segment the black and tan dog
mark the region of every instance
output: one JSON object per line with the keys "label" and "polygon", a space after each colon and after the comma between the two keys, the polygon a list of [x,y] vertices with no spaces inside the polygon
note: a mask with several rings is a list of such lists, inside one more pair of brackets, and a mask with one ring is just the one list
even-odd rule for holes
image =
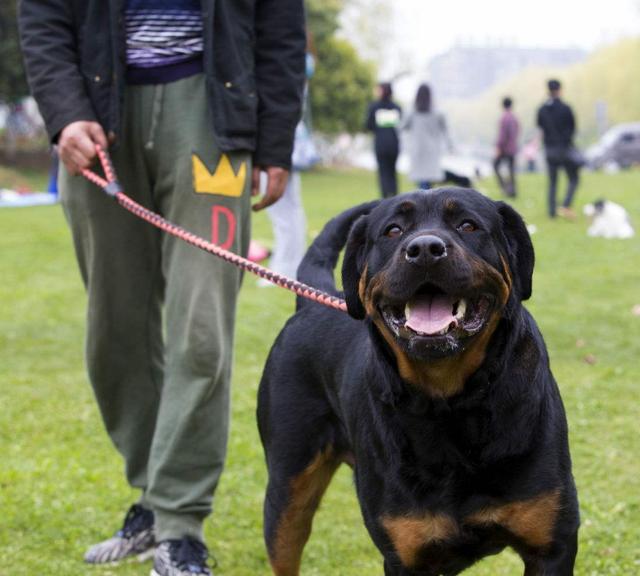
{"label": "black and tan dog", "polygon": [[329,222],[307,253],[298,273],[302,281],[337,294],[332,276],[341,248],[347,242],[342,272],[345,296],[351,317],[315,303],[298,303],[298,311],[288,322],[271,350],[259,391],[258,420],[270,475],[264,507],[265,537],[273,571],[279,576],[298,575],[303,548],[310,534],[313,515],[332,476],[342,461],[353,466],[358,497],[366,527],[383,556],[385,575],[446,575],[459,573],[479,559],[510,546],[523,558],[526,576],[573,574],[579,519],[577,496],[572,476],[565,413],[542,337],[532,317],[520,303],[530,297],[534,257],[531,241],[521,217],[506,204],[490,200],[475,191],[447,188],[412,193],[354,208]]}

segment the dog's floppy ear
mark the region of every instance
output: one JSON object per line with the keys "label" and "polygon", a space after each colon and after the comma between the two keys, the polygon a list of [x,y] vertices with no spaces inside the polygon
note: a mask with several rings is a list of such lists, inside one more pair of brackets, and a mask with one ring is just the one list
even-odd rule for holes
{"label": "dog's floppy ear", "polygon": [[351,229],[346,246],[342,267],[342,280],[348,312],[354,319],[363,319],[366,314],[365,308],[359,297],[359,282],[364,269],[367,222],[367,216],[361,216],[356,220]]}
{"label": "dog's floppy ear", "polygon": [[514,285],[518,293],[520,300],[526,300],[531,296],[532,288],[532,279],[534,264],[534,250],[529,233],[522,218],[509,204],[500,201],[496,203],[503,222],[503,231],[506,241],[509,267],[514,278]]}

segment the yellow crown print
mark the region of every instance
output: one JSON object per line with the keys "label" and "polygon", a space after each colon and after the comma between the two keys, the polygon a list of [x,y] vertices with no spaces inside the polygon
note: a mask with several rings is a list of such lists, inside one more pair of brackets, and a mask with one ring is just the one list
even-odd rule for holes
{"label": "yellow crown print", "polygon": [[229,158],[227,154],[222,154],[215,170],[212,174],[199,157],[194,153],[192,157],[193,179],[195,192],[202,194],[211,194],[234,197],[240,197],[244,190],[246,178],[246,162],[242,162],[237,173],[235,173]]}

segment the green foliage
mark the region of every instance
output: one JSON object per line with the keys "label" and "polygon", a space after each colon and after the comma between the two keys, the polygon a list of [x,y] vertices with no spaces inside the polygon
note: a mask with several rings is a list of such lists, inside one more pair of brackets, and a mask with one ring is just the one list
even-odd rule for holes
{"label": "green foliage", "polygon": [[374,77],[373,67],[361,61],[353,47],[343,39],[331,37],[318,48],[318,64],[314,78],[310,81],[310,90],[314,123],[314,127],[323,132],[334,134],[342,132],[354,133],[363,130],[367,105],[371,97]]}
{"label": "green foliage", "polygon": [[546,80],[555,76],[563,82],[563,97],[573,108],[576,115],[578,130],[578,140],[583,144],[592,142],[598,135],[596,107],[600,101],[606,104],[609,124],[640,120],[640,38],[627,40],[596,51],[586,61],[567,68],[530,68],[493,88],[474,100],[451,102],[445,108],[456,139],[460,141],[487,144],[495,141],[497,121],[501,111],[500,103],[505,94],[514,97],[514,111],[521,121],[524,134],[528,135],[534,132],[536,110],[547,97]]}
{"label": "green foliage", "polygon": [[307,19],[316,58],[316,72],[309,85],[314,128],[325,133],[334,134],[342,132],[357,132],[362,130],[367,104],[371,97],[374,80],[374,70],[372,65],[362,61],[355,49],[349,42],[336,36],[339,26],[338,18],[344,5],[343,0],[308,0],[307,5]]}
{"label": "green foliage", "polygon": [[[0,419],[0,573],[4,576],[144,576],[151,566],[134,563],[89,569],[80,561],[86,546],[115,532],[128,505],[137,497],[125,484],[121,460],[107,438],[84,372],[82,356],[86,301],[61,208],[0,209]],[[639,304],[640,268],[640,237],[621,241],[587,238],[584,218],[572,223],[546,219],[543,175],[523,175],[514,207],[539,228],[533,239],[536,251],[533,298],[526,304],[537,319],[549,349],[552,367],[562,392],[569,422],[574,471],[580,496],[582,520],[576,576],[629,576],[637,573],[640,562],[640,490],[638,374],[640,318],[631,314],[632,305]],[[262,503],[267,476],[255,421],[256,392],[266,355],[282,325],[294,309],[294,295],[279,288],[259,289],[253,276],[246,274],[239,303],[233,384],[233,415],[228,460],[215,501],[215,512],[206,523],[206,538],[218,561],[217,576],[267,576],[271,574],[262,541]],[[363,526],[349,469],[344,465],[332,483],[316,517],[301,569],[305,576],[369,576],[383,573],[380,559]],[[330,217],[348,206],[377,197],[374,173],[320,171],[303,174],[303,199],[309,223],[310,239]],[[626,206],[632,214],[640,214],[640,171],[616,174],[585,173],[577,198],[579,205],[598,198],[605,189],[609,198]],[[483,561],[466,572],[465,576],[508,576],[522,573],[522,564],[514,554],[506,552]],[[270,244],[271,228],[266,214],[255,214],[253,239]],[[490,195],[498,197],[493,179],[482,183]]]}
{"label": "green foliage", "polygon": [[22,58],[19,43],[17,26],[16,5],[17,3],[13,0],[0,3],[0,101],[14,102],[27,95],[29,92],[22,64]]}
{"label": "green foliage", "polygon": [[314,43],[323,43],[330,39],[339,29],[339,16],[343,9],[345,4],[344,0],[307,0],[305,4],[306,10],[307,25],[312,34]]}

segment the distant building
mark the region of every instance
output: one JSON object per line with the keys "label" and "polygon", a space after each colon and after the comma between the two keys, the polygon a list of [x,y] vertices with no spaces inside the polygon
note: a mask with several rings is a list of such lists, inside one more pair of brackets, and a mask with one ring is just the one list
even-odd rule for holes
{"label": "distant building", "polygon": [[504,80],[530,66],[568,66],[586,59],[587,52],[577,49],[524,48],[509,46],[457,46],[431,60],[428,66],[428,74],[430,81],[436,88],[439,99],[454,98],[472,98],[495,84]]}

